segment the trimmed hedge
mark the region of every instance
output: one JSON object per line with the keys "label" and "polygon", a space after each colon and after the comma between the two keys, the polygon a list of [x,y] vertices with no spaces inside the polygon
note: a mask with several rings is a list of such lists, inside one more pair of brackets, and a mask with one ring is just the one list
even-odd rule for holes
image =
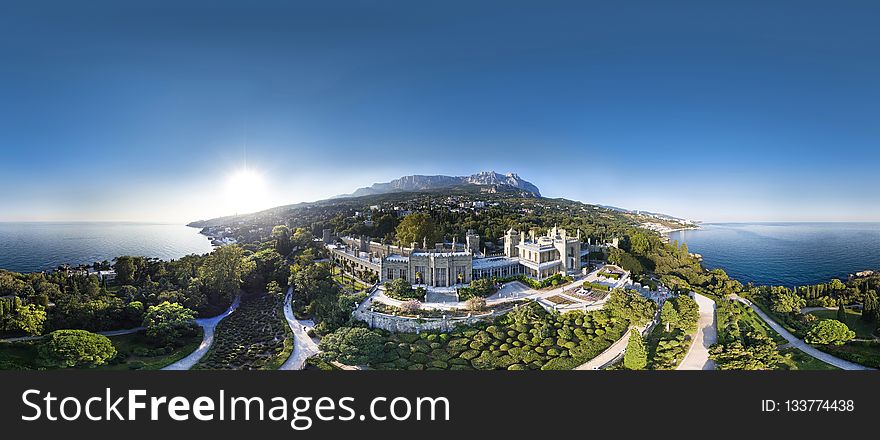
{"label": "trimmed hedge", "polygon": [[562,315],[549,313],[535,303],[528,303],[490,323],[485,323],[469,327],[460,327],[449,333],[392,333],[376,330],[385,340],[382,350],[370,367],[377,369],[450,369],[509,370],[570,369],[580,365],[598,355],[621,337],[628,327],[628,323],[613,317],[605,310],[587,312],[573,311]]}

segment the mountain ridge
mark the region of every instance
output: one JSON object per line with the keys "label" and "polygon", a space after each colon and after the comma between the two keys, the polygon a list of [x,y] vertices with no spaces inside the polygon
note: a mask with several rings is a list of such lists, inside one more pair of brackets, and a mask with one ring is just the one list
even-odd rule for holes
{"label": "mountain ridge", "polygon": [[464,185],[479,185],[483,186],[496,185],[504,185],[526,191],[537,197],[542,197],[538,187],[522,178],[516,173],[501,174],[494,171],[485,171],[466,176],[430,175],[407,175],[387,182],[375,183],[368,187],[362,187],[349,194],[338,195],[332,198],[353,197],[358,197],[396,192],[407,192],[454,187]]}

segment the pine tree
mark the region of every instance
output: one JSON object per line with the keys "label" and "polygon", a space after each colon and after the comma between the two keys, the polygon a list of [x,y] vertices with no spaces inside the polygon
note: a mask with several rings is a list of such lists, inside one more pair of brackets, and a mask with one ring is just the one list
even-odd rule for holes
{"label": "pine tree", "polygon": [[645,368],[647,364],[647,353],[643,339],[640,333],[635,329],[631,329],[623,361],[624,363],[624,367],[629,370],[641,370]]}

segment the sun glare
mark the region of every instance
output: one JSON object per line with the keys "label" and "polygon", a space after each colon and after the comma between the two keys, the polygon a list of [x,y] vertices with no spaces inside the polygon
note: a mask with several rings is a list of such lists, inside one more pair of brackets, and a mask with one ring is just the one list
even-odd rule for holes
{"label": "sun glare", "polygon": [[267,188],[263,175],[255,170],[245,168],[238,170],[227,177],[226,198],[226,203],[228,208],[235,214],[241,214],[253,212],[266,208],[267,196]]}

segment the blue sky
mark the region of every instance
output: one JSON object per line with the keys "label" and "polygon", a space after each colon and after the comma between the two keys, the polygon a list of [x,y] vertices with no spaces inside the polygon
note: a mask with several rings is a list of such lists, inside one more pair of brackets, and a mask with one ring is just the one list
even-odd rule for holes
{"label": "blue sky", "polygon": [[267,206],[320,199],[406,174],[469,174],[482,170],[513,171],[536,184],[548,196],[662,212],[706,221],[880,220],[877,170],[880,163],[880,27],[875,26],[880,7],[877,2],[731,2],[727,7],[710,2],[516,2],[319,2],[323,6],[275,2],[94,2],[82,3],[4,2],[0,16],[0,220],[140,220],[180,222],[234,213],[228,190],[229,176],[246,165],[262,175],[266,188],[248,201]]}

